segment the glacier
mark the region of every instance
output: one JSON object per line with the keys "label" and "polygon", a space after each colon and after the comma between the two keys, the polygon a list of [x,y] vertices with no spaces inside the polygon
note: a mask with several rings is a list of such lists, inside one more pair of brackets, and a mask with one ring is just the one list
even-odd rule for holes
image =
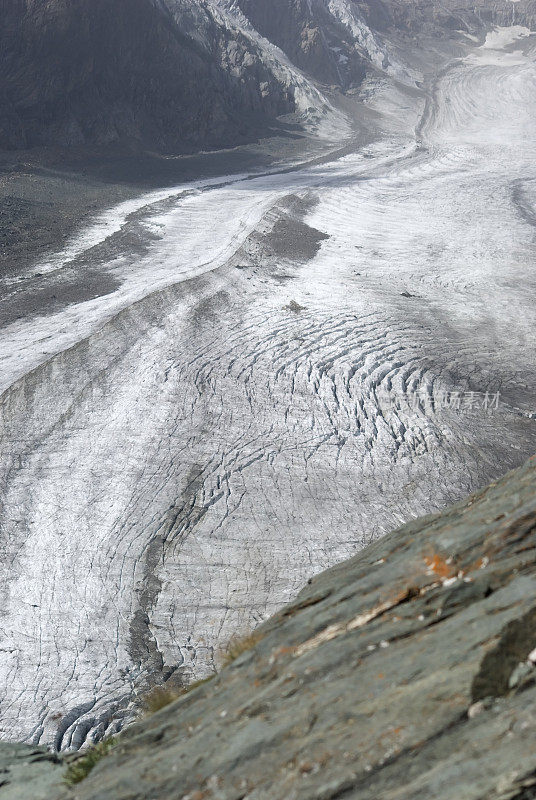
{"label": "glacier", "polygon": [[376,127],[374,139],[353,145],[347,120],[323,137],[324,154],[258,173],[223,176],[151,193],[105,212],[63,249],[33,267],[61,281],[66,267],[113,277],[116,288],[102,296],[13,322],[0,330],[2,381],[0,482],[2,658],[0,665],[0,736],[71,749],[115,731],[133,717],[136,699],[150,684],[173,676],[185,682],[209,674],[218,664],[218,650],[231,635],[249,630],[293,596],[306,580],[403,522],[445,506],[522,462],[535,451],[535,389],[536,59],[534,37],[516,29],[496,31],[481,47],[468,42],[463,55],[438,68],[427,93],[389,76],[372,75],[362,88],[361,103]]}

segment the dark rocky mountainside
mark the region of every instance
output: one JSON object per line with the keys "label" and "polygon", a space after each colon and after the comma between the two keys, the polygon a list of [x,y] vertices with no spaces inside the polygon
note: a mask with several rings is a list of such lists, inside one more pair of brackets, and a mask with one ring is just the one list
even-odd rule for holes
{"label": "dark rocky mountainside", "polygon": [[274,76],[250,41],[227,32],[202,5],[171,3],[174,13],[164,4],[141,0],[47,0],[0,0],[1,27],[0,32],[0,148],[25,148],[44,145],[108,144],[112,142],[136,142],[163,150],[185,151],[231,144],[250,139],[278,115],[294,109],[292,91]]}
{"label": "dark rocky mountainside", "polygon": [[[304,96],[296,67],[315,80],[345,89],[359,84],[368,68],[388,69],[390,57],[375,32],[420,32],[449,35],[458,30],[477,30],[491,23],[536,25],[536,0],[516,2],[449,0],[441,4],[425,0],[236,0],[115,0],[112,5],[106,0],[0,0],[1,27],[0,32],[0,149],[24,149],[45,146],[107,145],[117,142],[168,152],[185,152],[238,144],[264,134],[280,115],[297,111],[296,95]],[[280,63],[274,44],[287,55],[290,72]]]}
{"label": "dark rocky mountainside", "polygon": [[[162,798],[241,800],[411,799],[530,800],[536,793],[536,458],[447,512],[412,522],[346,562],[313,579],[296,600],[260,628],[258,638],[216,677],[124,732],[114,749],[75,789],[61,788],[64,761],[39,749],[4,744],[0,749],[1,800],[22,797],[91,800],[144,800]],[[27,783],[21,794],[21,775]]]}
{"label": "dark rocky mountainside", "polygon": [[364,77],[367,59],[348,29],[329,14],[326,4],[322,3],[311,4],[308,0],[273,0],[269,3],[264,0],[239,0],[238,4],[246,16],[257,30],[269,40],[273,42],[286,53],[293,63],[319,80],[331,84],[345,86],[357,82]]}

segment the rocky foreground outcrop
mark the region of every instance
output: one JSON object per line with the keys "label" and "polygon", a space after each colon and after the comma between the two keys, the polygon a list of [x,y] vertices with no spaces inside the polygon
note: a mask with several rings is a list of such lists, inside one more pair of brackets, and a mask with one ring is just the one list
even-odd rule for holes
{"label": "rocky foreground outcrop", "polygon": [[102,759],[87,778],[73,788],[62,786],[66,760],[39,749],[4,744],[0,749],[0,800],[22,797],[91,800],[153,800],[176,797],[185,800],[332,800],[339,798],[398,800],[412,799],[527,800],[536,795],[536,461],[532,458],[526,465],[444,513],[414,521],[349,560],[311,580],[295,601],[258,629],[258,637],[246,642],[242,653],[215,677],[124,732],[110,755]]}

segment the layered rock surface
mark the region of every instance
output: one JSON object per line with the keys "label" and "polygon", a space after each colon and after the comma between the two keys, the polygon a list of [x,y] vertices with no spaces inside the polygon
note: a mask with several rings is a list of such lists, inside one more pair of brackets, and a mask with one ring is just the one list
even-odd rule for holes
{"label": "layered rock surface", "polygon": [[536,461],[532,458],[526,465],[440,515],[416,520],[365,549],[357,556],[312,579],[294,601],[258,629],[258,638],[215,678],[123,732],[113,753],[101,761],[89,776],[72,790],[59,786],[66,762],[36,749],[1,746],[0,757],[3,770],[2,800],[21,797],[21,763],[34,798],[93,800],[153,800],[173,797],[194,800],[327,800],[338,798],[400,800],[426,796],[427,800],[528,800],[536,795]]}

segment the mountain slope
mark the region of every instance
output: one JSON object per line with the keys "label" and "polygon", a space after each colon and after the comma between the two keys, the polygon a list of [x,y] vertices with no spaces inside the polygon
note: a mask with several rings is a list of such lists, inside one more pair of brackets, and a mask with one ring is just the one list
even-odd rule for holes
{"label": "mountain slope", "polygon": [[365,23],[358,7],[349,0],[276,0],[268,5],[262,0],[208,0],[117,0],[112,4],[103,0],[0,0],[2,71],[0,75],[0,149],[119,144],[179,152],[235,145],[266,133],[280,115],[297,112],[300,120],[316,121],[329,111],[329,105],[313,81],[345,88],[359,85],[369,67],[389,70],[390,62],[386,49]]}
{"label": "mountain slope", "polygon": [[390,31],[415,33],[424,31],[435,36],[449,37],[455,35],[457,31],[483,32],[493,25],[507,26],[514,25],[524,25],[533,30],[536,26],[536,0],[514,0],[508,3],[500,0],[446,0],[440,3],[435,0],[352,0],[367,23],[382,32]]}
{"label": "mountain slope", "polygon": [[0,148],[12,149],[51,146],[105,145],[117,142],[165,151],[182,152],[239,144],[266,133],[280,114],[327,111],[326,102],[310,80],[346,89],[359,85],[370,68],[407,79],[407,73],[394,60],[388,43],[378,35],[425,30],[439,36],[453,36],[457,30],[483,31],[490,23],[536,25],[536,0],[521,0],[517,5],[501,3],[437,3],[426,0],[373,0],[369,2],[349,0],[213,0],[114,0],[114,4],[101,0],[0,0],[2,71],[0,75]]}
{"label": "mountain slope", "polygon": [[[278,81],[246,37],[230,37],[205,8],[191,1],[173,16],[163,3],[154,4],[148,0],[114,0],[112,9],[106,0],[1,0],[0,9],[3,24],[0,34],[3,67],[0,79],[0,146],[13,148],[52,145],[107,144],[114,141],[135,142],[161,149],[188,150],[238,143],[254,136],[278,115],[295,109],[292,89]],[[187,29],[195,24],[196,38]]]}
{"label": "mountain slope", "polygon": [[344,27],[330,15],[328,8],[324,3],[318,3],[313,6],[308,0],[276,0],[269,4],[261,0],[239,0],[239,6],[256,30],[283,50],[296,65],[325,83],[345,86],[364,78],[366,61],[355,42]]}
{"label": "mountain slope", "polygon": [[258,639],[245,644],[235,661],[210,681],[124,732],[114,750],[74,789],[60,788],[65,763],[39,749],[0,747],[0,761],[5,768],[0,800],[19,797],[21,773],[34,798],[93,800],[157,800],[174,797],[192,800],[332,800],[336,798],[406,800],[421,797],[430,800],[528,800],[535,797],[536,739],[536,459],[442,514],[414,521],[344,563],[313,579],[294,601],[260,628]]}

